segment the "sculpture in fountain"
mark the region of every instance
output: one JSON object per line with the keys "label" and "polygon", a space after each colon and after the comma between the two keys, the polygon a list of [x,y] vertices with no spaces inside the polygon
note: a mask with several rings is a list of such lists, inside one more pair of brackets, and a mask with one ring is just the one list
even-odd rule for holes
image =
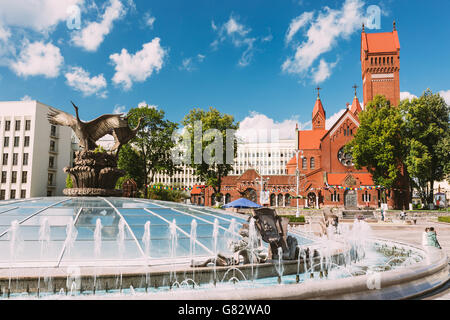
{"label": "sculpture in fountain", "polygon": [[[136,135],[141,123],[141,118],[138,124],[134,129],[129,128],[128,118],[123,116],[123,114],[105,114],[89,122],[85,122],[80,120],[77,106],[72,102],[75,109],[76,117],[69,114],[51,109],[48,115],[48,120],[51,124],[65,126],[70,126],[78,138],[81,149],[75,153],[74,167],[64,167],[64,172],[69,173],[73,184],[73,188],[63,190],[64,194],[70,196],[121,196],[121,190],[116,190],[115,186],[118,179],[126,173],[117,167],[117,162],[118,154],[122,145],[128,142]],[[96,142],[101,138],[108,134],[112,134],[115,140],[115,144],[110,152],[98,152]]]}
{"label": "sculpture in fountain", "polygon": [[[218,252],[215,257],[198,264],[192,264],[192,267],[204,267],[211,263],[217,266],[228,266],[242,264],[264,263],[269,260],[297,260],[299,255],[298,243],[296,238],[287,235],[287,230],[288,220],[277,215],[274,209],[266,208],[254,209],[253,216],[249,218],[249,223],[253,219],[256,231],[253,236],[248,223],[244,224],[239,231],[241,239],[230,243],[231,250],[235,253],[231,256],[227,256]],[[262,249],[261,240],[269,244],[269,252],[268,254]]]}

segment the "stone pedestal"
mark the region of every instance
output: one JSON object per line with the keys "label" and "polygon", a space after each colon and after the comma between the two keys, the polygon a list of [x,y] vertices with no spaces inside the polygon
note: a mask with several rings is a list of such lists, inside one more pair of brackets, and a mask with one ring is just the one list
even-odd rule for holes
{"label": "stone pedestal", "polygon": [[64,167],[64,172],[69,173],[72,180],[73,188],[65,189],[64,188],[63,193],[68,196],[122,196],[122,190],[116,190],[115,187],[117,180],[125,174],[125,171],[117,168],[117,161],[114,155],[105,152],[83,151],[77,151],[73,167]]}

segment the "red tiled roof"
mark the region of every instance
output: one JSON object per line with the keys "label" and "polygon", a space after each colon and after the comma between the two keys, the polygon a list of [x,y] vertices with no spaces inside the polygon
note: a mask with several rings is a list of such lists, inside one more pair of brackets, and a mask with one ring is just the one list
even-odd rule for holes
{"label": "red tiled roof", "polygon": [[323,114],[324,119],[325,117],[325,111],[321,102],[320,98],[318,97],[316,100],[313,110],[312,114],[312,118],[313,120],[315,116],[318,112],[319,113]]}
{"label": "red tiled roof", "polygon": [[353,100],[352,104],[350,108],[350,111],[355,115],[359,114],[362,110],[362,109],[359,102],[358,98],[355,96]]}
{"label": "red tiled roof", "polygon": [[395,52],[400,49],[400,45],[397,31],[394,30],[393,32],[377,33],[362,33],[362,40],[363,50],[372,53],[376,53]]}
{"label": "red tiled roof", "polygon": [[307,130],[299,131],[299,149],[303,150],[304,149],[319,149],[320,147],[321,138],[329,131],[327,130],[315,129],[317,130]]}

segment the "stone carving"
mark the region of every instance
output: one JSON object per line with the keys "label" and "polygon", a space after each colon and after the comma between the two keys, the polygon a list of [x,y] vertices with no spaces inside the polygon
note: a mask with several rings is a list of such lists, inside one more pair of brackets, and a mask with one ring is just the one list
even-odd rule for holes
{"label": "stone carving", "polygon": [[[86,122],[80,120],[78,112],[78,107],[72,102],[76,113],[76,117],[61,111],[50,109],[48,116],[48,120],[51,124],[65,126],[69,126],[75,133],[79,139],[79,144],[82,149],[75,153],[74,166],[64,168],[64,172],[70,174],[73,184],[73,188],[63,190],[64,194],[70,196],[122,196],[122,190],[116,190],[115,186],[118,179],[125,174],[125,171],[117,168],[117,160],[120,147],[131,140],[136,135],[141,123],[141,118],[135,129],[130,129],[128,123],[128,118],[124,118],[122,114],[115,114],[103,115],[92,121]],[[94,151],[98,147],[96,141],[107,134],[112,134],[116,140],[113,149],[109,152],[100,152]]]}

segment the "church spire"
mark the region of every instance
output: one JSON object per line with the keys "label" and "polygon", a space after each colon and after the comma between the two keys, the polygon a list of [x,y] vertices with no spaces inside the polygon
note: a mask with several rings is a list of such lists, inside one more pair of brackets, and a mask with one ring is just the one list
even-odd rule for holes
{"label": "church spire", "polygon": [[317,98],[313,109],[312,116],[312,122],[313,130],[320,129],[325,129],[325,124],[326,114],[321,101],[320,96],[320,90],[323,88],[318,87],[314,89],[318,90],[317,91]]}
{"label": "church spire", "polygon": [[355,95],[352,104],[350,108],[350,112],[357,116],[362,110],[361,106],[357,97],[357,91],[358,86],[356,84],[352,87],[355,91]]}

